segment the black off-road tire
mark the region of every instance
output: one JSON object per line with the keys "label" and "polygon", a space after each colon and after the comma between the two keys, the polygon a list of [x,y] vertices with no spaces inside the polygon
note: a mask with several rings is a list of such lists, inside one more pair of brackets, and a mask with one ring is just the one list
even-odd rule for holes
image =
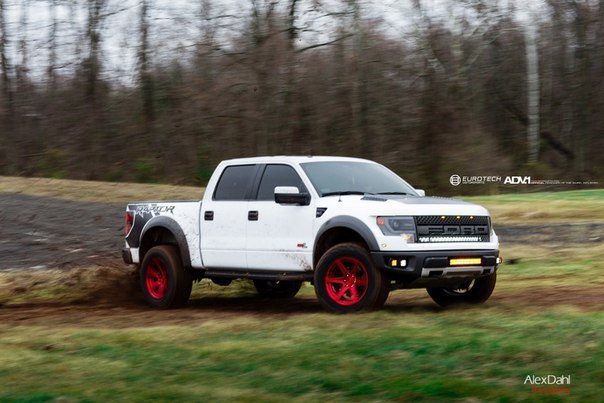
{"label": "black off-road tire", "polygon": [[192,275],[190,271],[183,268],[178,250],[175,246],[169,245],[160,245],[152,248],[148,251],[143,260],[140,270],[140,284],[144,297],[148,304],[153,307],[163,309],[174,308],[182,306],[188,302],[191,293],[192,285]]}
{"label": "black off-road tire", "polygon": [[466,288],[453,289],[441,288],[428,288],[427,291],[431,298],[440,306],[445,307],[461,304],[480,304],[486,302],[491,295],[495,287],[496,281],[496,273],[476,279]]}
{"label": "black off-road tire", "polygon": [[384,302],[384,289],[389,286],[383,273],[375,267],[367,250],[358,244],[350,243],[345,243],[334,246],[325,253],[318,262],[314,275],[314,284],[316,296],[323,307],[335,313],[348,313],[374,309]]}
{"label": "black off-road tire", "polygon": [[275,299],[287,299],[295,297],[302,285],[302,281],[284,280],[254,280],[253,283],[258,293],[261,297]]}

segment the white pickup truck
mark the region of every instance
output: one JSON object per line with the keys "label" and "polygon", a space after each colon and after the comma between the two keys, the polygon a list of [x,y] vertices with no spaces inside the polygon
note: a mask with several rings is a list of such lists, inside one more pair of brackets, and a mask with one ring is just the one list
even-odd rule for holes
{"label": "white pickup truck", "polygon": [[228,285],[233,279],[252,279],[257,290],[263,297],[286,298],[295,296],[304,281],[311,282],[322,305],[329,310],[342,313],[381,308],[392,289],[425,288],[434,301],[443,306],[459,303],[482,303],[489,298],[495,286],[497,269],[500,262],[498,238],[492,227],[488,211],[483,207],[454,199],[427,197],[384,166],[368,160],[340,157],[276,156],[228,160],[220,163],[211,178],[201,201],[174,201],[134,202],[127,205],[125,247],[122,252],[125,263],[139,265],[142,291],[149,304],[161,308],[180,306],[189,300],[193,281],[207,278],[220,285]]}

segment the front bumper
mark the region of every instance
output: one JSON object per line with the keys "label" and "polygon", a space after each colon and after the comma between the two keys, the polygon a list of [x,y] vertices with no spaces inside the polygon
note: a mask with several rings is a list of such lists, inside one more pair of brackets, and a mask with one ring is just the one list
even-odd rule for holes
{"label": "front bumper", "polygon": [[[376,267],[384,270],[395,283],[395,288],[418,288],[441,287],[450,287],[475,278],[495,273],[498,267],[499,250],[494,249],[486,250],[454,250],[411,252],[385,252],[381,251],[371,252],[372,258]],[[449,264],[452,258],[480,258],[480,264],[474,264],[458,266]],[[405,265],[401,268],[400,261],[405,260]],[[394,259],[398,265],[391,264]]]}

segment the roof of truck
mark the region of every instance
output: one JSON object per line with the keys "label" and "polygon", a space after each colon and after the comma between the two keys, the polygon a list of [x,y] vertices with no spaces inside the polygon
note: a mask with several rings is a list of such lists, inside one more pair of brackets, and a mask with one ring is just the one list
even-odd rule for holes
{"label": "roof of truck", "polygon": [[263,157],[240,158],[223,161],[223,163],[234,164],[232,163],[241,164],[252,164],[275,163],[297,163],[297,164],[309,162],[346,161],[373,162],[369,160],[351,157],[329,156],[261,156]]}

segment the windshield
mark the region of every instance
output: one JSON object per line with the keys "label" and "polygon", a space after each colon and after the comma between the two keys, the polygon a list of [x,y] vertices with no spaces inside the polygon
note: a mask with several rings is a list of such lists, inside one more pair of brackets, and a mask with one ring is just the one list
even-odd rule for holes
{"label": "windshield", "polygon": [[381,165],[367,162],[349,161],[330,161],[326,162],[318,162],[302,163],[301,165],[316,190],[321,197],[325,196],[343,194],[361,194],[410,195],[417,196],[416,191],[399,177]]}

